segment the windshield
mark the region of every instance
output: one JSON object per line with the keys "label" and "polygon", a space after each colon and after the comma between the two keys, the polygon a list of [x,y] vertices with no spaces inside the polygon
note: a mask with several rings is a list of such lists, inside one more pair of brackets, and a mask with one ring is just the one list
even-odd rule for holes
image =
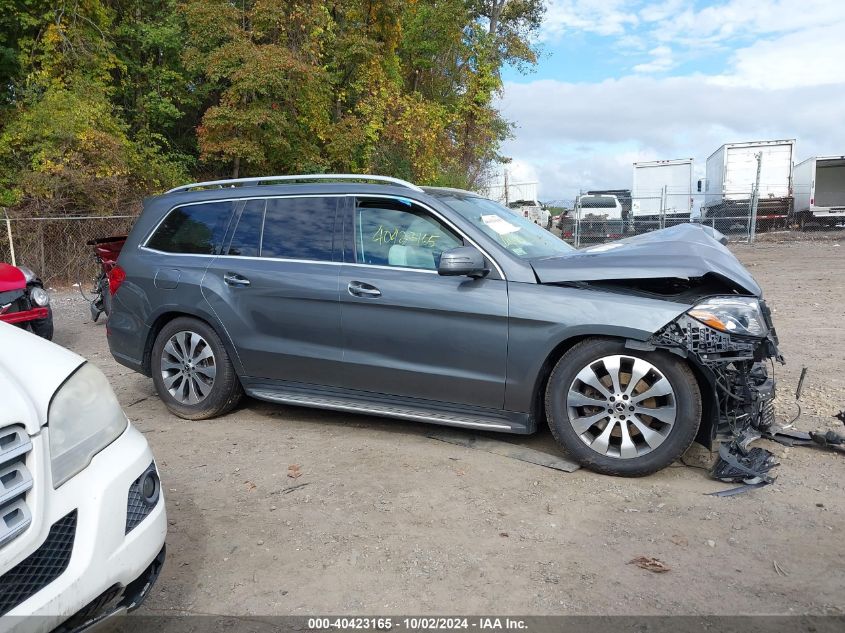
{"label": "windshield", "polygon": [[454,210],[512,253],[523,259],[533,259],[571,253],[575,249],[542,227],[499,204],[485,198],[457,193],[437,192],[436,196]]}

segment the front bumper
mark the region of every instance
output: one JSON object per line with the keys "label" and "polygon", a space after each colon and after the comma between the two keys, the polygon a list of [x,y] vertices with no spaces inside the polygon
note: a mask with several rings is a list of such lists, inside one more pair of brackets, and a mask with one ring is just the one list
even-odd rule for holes
{"label": "front bumper", "polygon": [[709,327],[684,314],[655,334],[651,342],[657,347],[667,348],[685,355],[694,365],[709,385],[712,396],[705,405],[705,419],[696,440],[710,449],[717,438],[738,440],[743,447],[769,429],[774,422],[773,402],[776,388],[774,378],[768,375],[767,366],[768,361],[784,362],[778,348],[778,341],[768,309],[761,300],[761,306],[769,331],[764,339],[732,336]]}
{"label": "front bumper", "polygon": [[148,514],[127,533],[127,510],[129,490],[135,481],[151,464],[153,456],[143,435],[130,425],[119,438],[93,458],[90,465],[56,490],[52,488],[49,467],[49,427],[32,437],[33,449],[26,463],[36,482],[27,499],[34,519],[27,530],[0,550],[0,578],[26,560],[44,544],[53,525],[74,512],[76,516],[75,532],[69,561],[64,571],[40,590],[15,606],[4,616],[0,630],[21,633],[33,631],[50,631],[81,611],[84,619],[70,621],[72,629],[116,606],[114,602],[120,595],[129,599],[126,610],[136,607],[147,594],[162,565],[167,522],[163,494]]}
{"label": "front bumper", "polygon": [[46,319],[49,315],[49,311],[47,307],[38,307],[27,310],[0,314],[0,321],[12,324],[21,323],[37,320]]}

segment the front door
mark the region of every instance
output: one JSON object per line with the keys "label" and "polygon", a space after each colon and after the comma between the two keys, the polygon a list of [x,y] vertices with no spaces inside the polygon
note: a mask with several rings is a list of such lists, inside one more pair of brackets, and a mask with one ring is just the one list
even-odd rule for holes
{"label": "front door", "polygon": [[339,373],[342,350],[338,292],[340,248],[336,257],[333,242],[335,220],[343,197],[306,197],[257,198],[247,201],[238,216],[234,231],[222,254],[208,268],[203,284],[203,294],[233,341],[247,378],[291,381],[321,385],[335,384]]}
{"label": "front door", "polygon": [[506,372],[508,298],[506,281],[493,275],[483,279],[438,276],[437,269],[441,252],[464,244],[461,236],[432,212],[404,198],[374,197],[357,199],[346,215],[344,261],[340,275],[340,298],[345,371],[342,386],[382,394],[497,409],[503,408]]}

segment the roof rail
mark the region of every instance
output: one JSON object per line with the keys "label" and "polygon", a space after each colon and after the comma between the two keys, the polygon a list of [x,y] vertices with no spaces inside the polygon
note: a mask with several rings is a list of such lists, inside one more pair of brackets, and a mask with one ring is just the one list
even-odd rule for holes
{"label": "roof rail", "polygon": [[418,192],[424,192],[419,186],[401,179],[378,175],[356,174],[310,174],[306,175],[288,175],[229,179],[201,182],[184,185],[171,189],[165,193],[167,194],[194,189],[216,187],[222,188],[249,185],[258,185],[262,183],[284,182],[312,180],[367,180],[402,186]]}

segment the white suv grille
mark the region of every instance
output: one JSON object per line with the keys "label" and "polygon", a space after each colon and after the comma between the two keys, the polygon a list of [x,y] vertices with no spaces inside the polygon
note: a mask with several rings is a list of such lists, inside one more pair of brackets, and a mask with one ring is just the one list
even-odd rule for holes
{"label": "white suv grille", "polygon": [[25,502],[25,494],[32,488],[33,479],[25,465],[26,456],[33,447],[24,426],[14,425],[0,428],[0,548],[27,529],[32,519],[30,511]]}

